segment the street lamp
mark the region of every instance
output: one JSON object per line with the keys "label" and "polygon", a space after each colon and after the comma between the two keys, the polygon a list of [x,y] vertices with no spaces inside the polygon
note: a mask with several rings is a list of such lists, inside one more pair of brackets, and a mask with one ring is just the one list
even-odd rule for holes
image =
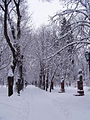
{"label": "street lamp", "polygon": [[85,56],[87,61],[89,65],[89,81],[90,79],[90,46],[88,46],[88,50],[85,52]]}

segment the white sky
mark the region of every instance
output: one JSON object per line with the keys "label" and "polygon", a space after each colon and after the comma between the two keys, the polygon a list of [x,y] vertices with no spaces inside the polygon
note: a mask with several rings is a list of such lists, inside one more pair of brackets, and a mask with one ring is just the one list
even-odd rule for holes
{"label": "white sky", "polygon": [[54,14],[59,10],[63,8],[62,7],[60,4],[59,0],[52,0],[52,2],[43,2],[40,0],[28,0],[29,4],[29,9],[32,14],[33,12],[32,19],[35,26],[36,27],[38,27],[43,24],[47,24],[49,16],[48,18],[48,15],[50,15],[50,16]]}

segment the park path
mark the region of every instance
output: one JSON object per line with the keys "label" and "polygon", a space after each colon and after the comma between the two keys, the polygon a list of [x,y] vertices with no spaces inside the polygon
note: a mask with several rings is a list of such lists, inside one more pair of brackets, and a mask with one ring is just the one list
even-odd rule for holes
{"label": "park path", "polygon": [[7,88],[5,87],[0,87],[0,120],[61,120],[59,119],[64,120],[90,120],[90,91],[87,92],[86,90],[85,95],[86,96],[78,97],[72,95],[75,93],[76,89],[72,88],[66,88],[66,92],[64,93],[58,93],[59,88],[57,91],[56,89],[51,92],[53,93],[47,92],[38,88],[34,86],[31,85],[29,86],[21,92],[20,96],[17,95],[17,93],[14,93],[11,97],[7,97],[7,92],[6,94]]}
{"label": "park path", "polygon": [[29,110],[28,115],[28,119],[26,120],[60,120],[60,113],[55,106],[57,105],[53,104],[52,98],[51,100],[49,94],[49,93],[46,92],[38,88],[36,88],[33,86],[31,87],[29,92],[27,91],[26,91],[28,99],[28,103],[27,101],[29,107],[28,112]]}

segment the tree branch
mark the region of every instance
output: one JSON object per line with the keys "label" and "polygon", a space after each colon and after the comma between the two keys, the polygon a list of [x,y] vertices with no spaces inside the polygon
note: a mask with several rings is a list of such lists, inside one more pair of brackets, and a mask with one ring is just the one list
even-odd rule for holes
{"label": "tree branch", "polygon": [[73,9],[70,9],[66,10],[62,11],[64,12],[58,13],[52,17],[52,19],[56,17],[56,16],[60,16],[58,17],[68,14],[73,13],[77,12],[75,13],[80,13],[84,15],[87,19],[88,17],[88,15],[84,12],[82,12],[87,10],[83,9],[78,9],[80,10]]}
{"label": "tree branch", "polygon": [[79,2],[80,2],[82,6],[87,7],[85,3],[84,4],[82,0],[79,0]]}
{"label": "tree branch", "polygon": [[5,3],[5,0],[2,0],[3,3]]}
{"label": "tree branch", "polygon": [[[52,55],[48,57],[43,59],[44,60],[49,59],[55,56],[59,53],[61,52],[68,47],[73,45],[76,44],[90,44],[90,41],[77,41],[70,43],[62,48]],[[88,39],[90,38],[90,37],[86,37],[88,38],[84,38],[81,40]]]}
{"label": "tree branch", "polygon": [[7,4],[8,6],[10,4],[12,0],[9,0]]}
{"label": "tree branch", "polygon": [[72,25],[78,23],[80,23],[80,24],[77,25],[72,29],[65,34],[61,37],[56,40],[58,40],[62,39],[68,35],[70,33],[80,26],[84,25],[85,26],[86,26],[90,28],[89,22],[85,22],[89,24],[82,23],[79,22],[81,22],[83,21],[79,21],[71,24]]}
{"label": "tree branch", "polygon": [[0,7],[5,13],[5,10],[0,3]]}
{"label": "tree branch", "polygon": [[6,4],[6,0],[5,1],[5,5],[4,3],[5,7],[4,20],[4,34],[7,42],[12,52],[13,56],[14,59],[15,57],[15,50],[10,41],[10,39],[7,32],[8,31],[7,28],[7,21],[8,9],[8,5]]}
{"label": "tree branch", "polygon": [[14,0],[13,0],[16,6],[17,6],[17,2]]}
{"label": "tree branch", "polygon": [[1,67],[0,70],[5,69],[10,63],[10,62],[5,66]]}

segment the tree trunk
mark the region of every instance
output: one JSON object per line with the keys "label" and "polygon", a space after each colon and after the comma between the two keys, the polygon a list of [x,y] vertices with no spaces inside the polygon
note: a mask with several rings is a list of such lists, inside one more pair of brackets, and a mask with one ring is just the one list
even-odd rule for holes
{"label": "tree trunk", "polygon": [[54,89],[53,85],[53,81],[51,81],[50,88],[50,93],[52,89]]}
{"label": "tree trunk", "polygon": [[[7,42],[11,50],[13,58],[12,65],[10,69],[12,69],[13,73],[13,75],[16,67],[16,66],[20,68],[17,70],[19,70],[21,85],[22,83],[22,89],[23,87],[23,82],[24,84],[23,79],[22,73],[23,74],[22,70],[23,66],[22,59],[23,59],[21,53],[19,43],[18,45],[19,41],[21,35],[20,26],[21,21],[20,8],[19,9],[20,5],[20,0],[17,1],[17,2],[14,0],[15,5],[17,14],[17,37],[18,43],[15,43],[17,44],[16,47],[16,51],[12,43],[11,44],[11,40],[8,34],[7,26],[8,16],[8,11],[9,3],[12,1],[7,2],[9,1],[5,0],[4,3],[4,8],[5,6],[4,13],[4,35]],[[11,26],[11,31],[13,38],[13,39],[17,38],[13,35],[12,27],[14,26]],[[11,23],[9,24],[11,25]],[[14,78],[13,79],[14,81]]]}
{"label": "tree trunk", "polygon": [[45,90],[45,75],[43,73],[43,90]]}
{"label": "tree trunk", "polygon": [[8,79],[8,96],[11,96],[13,93],[13,87],[14,77],[9,76]]}
{"label": "tree trunk", "polygon": [[[4,3],[5,10],[4,13],[4,35],[7,42],[12,52],[13,58],[12,64],[13,64],[10,69],[12,69],[13,72],[13,74],[16,66],[16,57],[15,50],[11,43],[10,39],[8,35],[8,34],[7,30],[8,32],[7,27],[7,19],[8,11],[8,7],[7,0],[5,0]],[[13,87],[14,77],[10,76],[8,78],[8,96],[11,96],[13,93]]]}

